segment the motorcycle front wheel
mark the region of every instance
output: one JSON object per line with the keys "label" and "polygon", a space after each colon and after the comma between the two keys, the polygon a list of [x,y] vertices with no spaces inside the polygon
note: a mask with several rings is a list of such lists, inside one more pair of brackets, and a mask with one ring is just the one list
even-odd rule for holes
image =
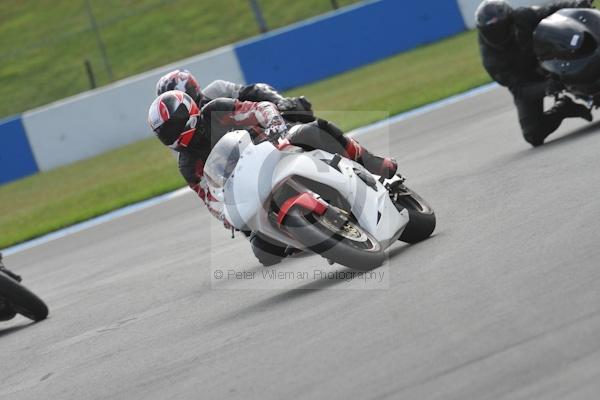
{"label": "motorcycle front wheel", "polygon": [[436,226],[436,216],[431,206],[422,198],[416,193],[402,184],[395,191],[393,195],[392,200],[398,210],[407,209],[409,216],[409,221],[399,239],[404,242],[411,244],[419,242],[429,237],[433,232]]}
{"label": "motorcycle front wheel", "polygon": [[11,304],[12,308],[18,313],[34,321],[40,321],[46,318],[48,314],[48,309],[46,305],[41,299],[18,282],[2,273],[0,273],[0,297],[1,297]]}
{"label": "motorcycle front wheel", "polygon": [[321,216],[306,212],[299,208],[293,208],[285,217],[283,224],[289,235],[312,251],[332,261],[359,271],[367,271],[379,266],[384,262],[385,256],[384,250],[378,241],[353,221],[347,220],[340,228],[338,223],[331,220],[331,214],[327,213]]}

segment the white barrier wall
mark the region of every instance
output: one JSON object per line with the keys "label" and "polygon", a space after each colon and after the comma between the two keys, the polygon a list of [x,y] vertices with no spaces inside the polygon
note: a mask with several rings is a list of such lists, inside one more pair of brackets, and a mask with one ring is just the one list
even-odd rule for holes
{"label": "white barrier wall", "polygon": [[216,79],[224,79],[244,84],[244,78],[232,46],[227,46],[222,48],[194,57],[130,78],[115,83],[105,87],[88,92],[24,113],[22,119],[35,159],[41,172],[49,169],[93,156],[105,151],[148,137],[151,133],[146,122],[148,107],[156,96],[155,85],[160,76],[175,68],[184,68],[190,70],[199,80],[202,87]]}
{"label": "white barrier wall", "polygon": [[[457,0],[460,9],[466,26],[470,29],[475,28],[475,24],[474,15],[476,9],[483,0]],[[535,5],[539,5],[547,3],[552,0],[508,0],[508,2],[514,7],[530,6]]]}

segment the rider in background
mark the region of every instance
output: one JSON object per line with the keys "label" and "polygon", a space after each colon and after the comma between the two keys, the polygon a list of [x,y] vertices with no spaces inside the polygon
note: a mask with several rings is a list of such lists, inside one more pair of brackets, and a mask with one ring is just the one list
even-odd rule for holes
{"label": "rider in background", "polygon": [[[0,297],[0,321],[6,321],[11,319],[15,317],[16,313],[12,307],[7,306]],[[4,266],[3,261],[2,253],[0,251],[0,272],[5,274],[18,282],[21,282],[21,277],[9,270]]]}
{"label": "rider in background", "polygon": [[527,142],[534,146],[542,145],[545,138],[557,129],[565,118],[576,117],[591,121],[593,116],[588,108],[571,100],[569,96],[561,96],[549,110],[544,111],[544,97],[560,93],[564,88],[561,83],[545,76],[539,68],[533,49],[533,32],[540,21],[562,8],[591,8],[592,0],[584,0],[556,1],[545,6],[512,8],[505,0],[484,0],[476,10],[475,17],[479,32],[478,39],[483,65],[491,77],[501,85],[507,87],[513,95],[523,136]]}
{"label": "rider in background", "polygon": [[[386,178],[393,178],[397,169],[397,163],[394,159],[375,156],[353,139],[346,137],[340,129],[330,122],[321,119],[305,124],[298,125],[292,133],[288,133],[288,126],[277,108],[273,103],[265,101],[258,102],[246,101],[230,98],[217,98],[205,104],[200,111],[192,98],[184,92],[173,90],[162,94],[154,100],[149,110],[148,122],[151,128],[163,144],[178,152],[179,170],[188,184],[206,204],[212,214],[229,226],[222,213],[222,205],[210,194],[203,173],[204,165],[213,147],[222,136],[229,131],[239,129],[249,130],[254,140],[276,140],[283,137],[280,146],[292,144],[308,149],[320,149],[333,153],[337,153],[358,162],[371,172]],[[254,233],[250,238],[255,254],[265,266],[278,262],[284,255],[285,248],[278,247],[264,241]]]}
{"label": "rider in background", "polygon": [[196,78],[187,70],[176,69],[166,74],[159,79],[156,86],[157,96],[170,90],[179,90],[188,94],[200,108],[212,100],[219,98],[228,98],[254,102],[267,101],[275,104],[286,120],[292,122],[310,122],[314,120],[311,103],[303,96],[297,97],[284,97],[272,87],[264,83],[258,83],[247,85],[243,85],[223,80],[215,80],[202,90]]}

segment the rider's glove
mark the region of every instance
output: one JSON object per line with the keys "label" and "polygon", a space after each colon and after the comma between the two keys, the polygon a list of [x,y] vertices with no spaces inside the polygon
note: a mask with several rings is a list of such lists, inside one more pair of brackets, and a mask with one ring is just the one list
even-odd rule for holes
{"label": "rider's glove", "polygon": [[294,122],[308,123],[314,121],[314,114],[312,108],[312,104],[303,96],[299,96],[301,97],[284,98],[277,103],[277,106],[283,116],[287,121]]}
{"label": "rider's glove", "polygon": [[285,123],[280,124],[274,125],[265,130],[264,132],[270,141],[273,141],[278,139],[279,138],[284,136],[287,132],[287,127]]}
{"label": "rider's glove", "polygon": [[291,110],[295,108],[295,103],[293,98],[282,98],[282,99],[278,101],[276,105],[279,111],[286,111]]}
{"label": "rider's glove", "polygon": [[294,111],[311,111],[313,105],[303,96],[298,97],[283,98],[276,103],[277,107],[281,112]]}
{"label": "rider's glove", "polygon": [[312,103],[305,98],[304,96],[301,96],[296,98],[296,101],[298,105],[298,108],[300,108],[304,111],[312,111]]}

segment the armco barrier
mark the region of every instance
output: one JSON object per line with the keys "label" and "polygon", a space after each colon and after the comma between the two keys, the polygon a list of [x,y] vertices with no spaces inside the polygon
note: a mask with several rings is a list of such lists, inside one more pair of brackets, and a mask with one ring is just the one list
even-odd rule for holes
{"label": "armco barrier", "polygon": [[4,183],[30,175],[38,171],[38,167],[34,159],[20,116],[16,116],[0,121],[0,184]]}
{"label": "armco barrier", "polygon": [[75,96],[23,114],[22,119],[34,156],[41,171],[90,157],[114,148],[151,136],[147,121],[148,107],[156,95],[155,86],[159,77],[175,68],[187,68],[195,74],[203,86],[218,78],[240,82],[244,80],[231,45],[151,71],[147,73],[123,80],[111,85]]}
{"label": "armco barrier", "polygon": [[316,18],[238,44],[234,47],[247,82],[267,82],[279,89],[285,89],[316,81],[372,62],[415,47],[427,43],[464,31],[465,27],[459,8],[455,0],[418,1],[379,0],[349,8],[343,11]]}

